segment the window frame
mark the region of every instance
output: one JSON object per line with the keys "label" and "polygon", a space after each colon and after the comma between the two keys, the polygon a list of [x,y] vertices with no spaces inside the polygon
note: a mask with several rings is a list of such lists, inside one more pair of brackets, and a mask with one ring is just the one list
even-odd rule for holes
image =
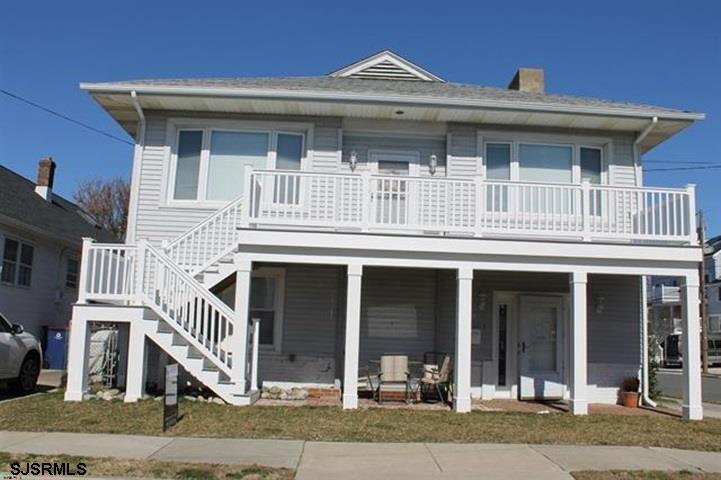
{"label": "window frame", "polygon": [[[33,272],[35,265],[35,260],[37,247],[34,242],[28,241],[21,238],[10,235],[2,235],[2,247],[0,250],[0,270],[2,269],[5,261],[5,252],[6,244],[8,240],[14,241],[18,243],[17,257],[15,261],[15,268],[12,282],[0,280],[1,284],[27,289],[32,288]],[[20,270],[21,265],[26,266],[28,264],[22,264],[21,260],[23,244],[33,248],[32,262],[29,266],[30,270],[30,281],[28,285],[23,284],[19,284]]]}
{"label": "window frame", "polygon": [[[217,131],[245,133],[261,133],[268,134],[268,169],[276,170],[277,140],[278,134],[288,134],[299,135],[303,137],[303,147],[301,161],[301,171],[307,171],[312,161],[313,152],[312,147],[314,135],[314,124],[296,122],[230,121],[206,119],[168,119],[166,134],[165,177],[167,181],[163,182],[163,189],[162,196],[165,200],[163,206],[168,207],[211,209],[216,209],[228,204],[229,200],[207,200],[207,187],[210,159],[210,148],[212,132]],[[174,196],[178,157],[177,152],[180,135],[184,131],[202,131],[202,136],[199,166],[197,195],[196,199],[176,199]]]}
{"label": "window frame", "polygon": [[[547,134],[520,134],[515,132],[485,131],[478,130],[477,135],[478,143],[480,147],[478,152],[481,157],[481,172],[485,180],[496,182],[514,182],[567,185],[580,185],[582,177],[581,170],[580,154],[581,148],[589,148],[601,150],[601,185],[610,185],[610,160],[613,156],[613,142],[612,138],[569,135]],[[570,147],[572,152],[571,173],[571,182],[539,182],[520,180],[520,147],[522,145],[534,145]],[[510,144],[510,180],[487,179],[487,144]]]}
{"label": "window frame", "polygon": [[[273,344],[259,344],[259,350],[263,352],[268,352],[280,354],[282,349],[284,318],[285,302],[285,280],[286,272],[284,268],[278,267],[261,267],[252,271],[251,276],[251,286],[252,284],[252,278],[274,278],[276,287],[275,290],[273,311],[274,315]],[[252,312],[253,308],[249,304],[249,319],[253,321]]]}

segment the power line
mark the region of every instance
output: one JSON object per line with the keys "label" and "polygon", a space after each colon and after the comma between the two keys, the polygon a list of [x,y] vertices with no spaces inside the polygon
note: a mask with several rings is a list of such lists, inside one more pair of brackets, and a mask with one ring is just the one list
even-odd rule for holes
{"label": "power line", "polygon": [[36,103],[1,88],[0,87],[0,92],[10,97],[41,110],[82,127],[89,130],[107,137],[124,143],[133,146],[133,143],[114,135],[72,118],[68,116]]}

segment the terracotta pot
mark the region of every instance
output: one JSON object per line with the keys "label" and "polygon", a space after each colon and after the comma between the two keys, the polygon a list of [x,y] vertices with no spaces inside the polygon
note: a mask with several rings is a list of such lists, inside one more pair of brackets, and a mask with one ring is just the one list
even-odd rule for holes
{"label": "terracotta pot", "polygon": [[631,408],[637,408],[639,403],[639,392],[622,392],[621,394],[622,402],[623,406]]}

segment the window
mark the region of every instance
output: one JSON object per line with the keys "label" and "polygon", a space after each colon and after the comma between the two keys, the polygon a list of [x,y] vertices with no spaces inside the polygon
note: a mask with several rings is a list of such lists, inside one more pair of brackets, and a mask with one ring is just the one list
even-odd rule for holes
{"label": "window", "polygon": [[250,319],[260,319],[259,344],[266,348],[272,348],[279,352],[281,339],[282,326],[284,283],[284,270],[275,268],[262,268],[253,272],[251,281],[250,304]]}
{"label": "window", "polygon": [[555,183],[572,183],[573,147],[565,146],[522,144],[519,147],[519,164],[520,180],[526,181],[550,182]]}
{"label": "window", "polygon": [[717,288],[717,299],[720,303],[721,302],[721,286]]}
{"label": "window", "polygon": [[488,179],[501,180],[510,180],[511,178],[510,170],[511,156],[511,144],[505,143],[490,143],[486,145],[486,176]]}
{"label": "window", "polygon": [[602,152],[600,148],[580,147],[581,180],[590,182],[592,184],[602,184]]}
{"label": "window", "polygon": [[243,172],[246,164],[256,169],[274,168],[288,170],[301,170],[305,147],[305,135],[301,133],[293,133],[270,131],[244,131],[213,129],[181,129],[178,133],[176,147],[173,158],[174,170],[172,200],[220,202],[227,202],[241,195],[244,187]]}
{"label": "window", "polygon": [[79,263],[76,258],[68,258],[67,261],[66,279],[65,286],[71,288],[77,288],[78,281]]}
{"label": "window", "polygon": [[178,139],[174,199],[197,199],[201,151],[203,131],[180,131]]}
{"label": "window", "polygon": [[3,282],[23,286],[31,286],[32,269],[34,253],[34,248],[32,245],[6,237],[3,252],[2,273],[0,278]]}

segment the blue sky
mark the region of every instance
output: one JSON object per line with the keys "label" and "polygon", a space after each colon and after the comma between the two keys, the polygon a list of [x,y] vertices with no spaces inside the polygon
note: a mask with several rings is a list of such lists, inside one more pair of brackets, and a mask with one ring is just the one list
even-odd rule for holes
{"label": "blue sky", "polygon": [[[0,87],[124,138],[130,139],[78,86],[78,82],[167,77],[320,75],[381,49],[390,48],[451,81],[505,87],[518,66],[535,66],[545,68],[547,91],[647,103],[705,112],[708,117],[647,154],[646,160],[721,162],[721,1],[607,1],[593,5],[582,1],[414,2],[365,1],[361,2],[222,2],[210,0],[203,2],[95,2],[7,2],[0,17]],[[130,176],[132,146],[100,136],[0,95],[0,163],[34,179],[37,160],[50,153],[58,163],[56,190],[68,197],[81,179],[96,177]],[[698,203],[706,212],[710,234],[721,234],[721,169],[646,173],[646,184],[661,186],[698,185]],[[653,164],[654,169],[676,165]]]}

